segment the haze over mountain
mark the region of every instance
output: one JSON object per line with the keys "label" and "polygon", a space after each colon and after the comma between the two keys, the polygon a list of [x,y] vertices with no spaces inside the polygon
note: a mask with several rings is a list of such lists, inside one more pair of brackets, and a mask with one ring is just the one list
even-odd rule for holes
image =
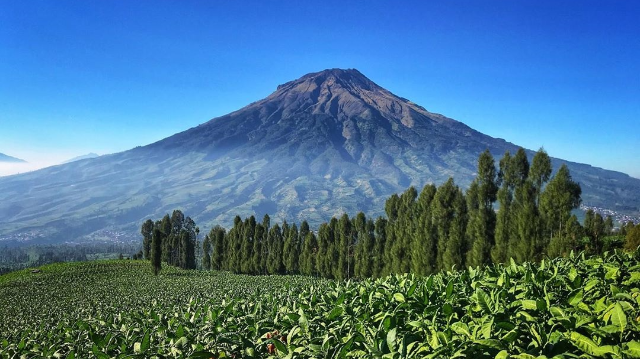
{"label": "haze over mountain", "polygon": [[0,162],[13,163],[27,163],[24,160],[7,155],[6,154],[0,153]]}
{"label": "haze over mountain", "polygon": [[[478,155],[488,148],[498,160],[507,149],[513,153],[519,148],[515,144],[480,133],[462,123],[427,110],[380,87],[356,70],[331,69],[307,75],[279,86],[271,95],[236,111],[149,145],[124,152],[48,168],[34,172],[0,179],[0,239],[31,241],[69,241],[115,237],[137,239],[140,225],[147,218],[158,218],[178,207],[194,218],[203,230],[217,224],[229,227],[235,215],[268,214],[279,220],[299,221],[306,218],[313,225],[345,212],[353,214],[361,210],[370,215],[383,215],[386,197],[413,185],[420,188],[427,183],[441,183],[451,176],[464,188],[473,180]],[[554,169],[566,162],[575,180],[582,186],[584,203],[636,214],[640,212],[640,181],[625,174],[553,158]]]}
{"label": "haze over mountain", "polygon": [[64,164],[69,163],[81,160],[99,157],[99,155],[95,153],[92,152],[87,154],[75,157],[72,158],[61,163]]}

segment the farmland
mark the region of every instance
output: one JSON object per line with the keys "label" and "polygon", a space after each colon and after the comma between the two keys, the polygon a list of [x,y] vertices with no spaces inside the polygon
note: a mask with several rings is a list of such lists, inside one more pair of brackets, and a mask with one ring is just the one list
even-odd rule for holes
{"label": "farmland", "polygon": [[440,357],[510,358],[563,357],[640,357],[640,265],[636,254],[606,254],[602,257],[586,258],[580,256],[522,265],[510,264],[428,276],[396,275],[375,280],[353,281],[332,281],[299,276],[255,276],[235,275],[225,272],[189,271],[168,267],[155,277],[147,261],[104,261],[47,265],[38,274],[27,270],[0,276],[0,357],[112,358],[185,357],[203,358],[242,357]]}

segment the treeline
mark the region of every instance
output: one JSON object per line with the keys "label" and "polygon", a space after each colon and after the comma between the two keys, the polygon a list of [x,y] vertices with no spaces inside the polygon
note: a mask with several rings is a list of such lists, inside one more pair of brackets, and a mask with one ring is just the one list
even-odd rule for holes
{"label": "treeline", "polygon": [[[497,166],[489,151],[482,152],[478,161],[477,176],[465,193],[451,178],[438,187],[432,184],[427,185],[419,192],[412,186],[400,195],[395,194],[387,200],[385,206],[386,218],[369,219],[361,212],[351,218],[346,214],[321,225],[314,234],[305,220],[299,226],[285,222],[271,225],[269,216],[265,216],[261,223],[252,216],[243,220],[236,215],[233,226],[228,232],[219,225],[213,228],[203,241],[203,268],[254,274],[298,273],[339,279],[355,277],[378,277],[393,273],[411,272],[423,275],[442,270],[504,262],[512,258],[519,262],[541,259],[545,255],[554,256],[563,255],[578,247],[582,228],[575,215],[570,214],[580,203],[581,188],[572,178],[567,167],[563,165],[552,178],[551,160],[543,149],[538,151],[530,164],[524,150],[520,148],[514,156],[507,151]],[[597,236],[588,246],[599,249]]]}
{"label": "treeline", "polygon": [[11,271],[53,263],[75,261],[83,261],[96,259],[117,258],[119,254],[124,254],[128,255],[137,252],[140,246],[139,242],[116,243],[110,242],[99,242],[95,243],[64,244],[52,245],[10,246],[7,245],[0,247],[0,275]]}
{"label": "treeline", "polygon": [[200,247],[197,242],[198,238],[199,230],[194,221],[189,217],[185,217],[182,211],[178,210],[174,210],[171,217],[167,214],[160,220],[156,221],[149,219],[142,224],[141,233],[143,237],[143,251],[142,255],[146,258],[151,259],[156,275],[161,268],[161,263],[164,262],[170,265],[185,269],[196,269],[196,248]]}

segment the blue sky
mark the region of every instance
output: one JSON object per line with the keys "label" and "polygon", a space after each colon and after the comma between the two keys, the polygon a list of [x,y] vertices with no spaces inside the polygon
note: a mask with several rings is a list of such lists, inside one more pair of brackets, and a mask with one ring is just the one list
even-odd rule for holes
{"label": "blue sky", "polygon": [[542,146],[553,156],[640,176],[639,135],[640,114],[640,1],[484,1],[408,2],[374,1],[359,2],[327,1],[248,2],[212,1],[5,1],[0,12],[0,152],[28,160],[35,166],[49,165],[87,152],[110,153],[144,145],[232,111],[268,95],[279,84],[325,68],[357,68],[376,83],[435,112],[457,119],[480,131],[532,149]]}

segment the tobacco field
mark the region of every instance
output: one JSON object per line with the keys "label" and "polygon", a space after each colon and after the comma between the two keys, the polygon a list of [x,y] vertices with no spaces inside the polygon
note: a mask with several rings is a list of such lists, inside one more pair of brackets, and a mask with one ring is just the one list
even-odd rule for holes
{"label": "tobacco field", "polygon": [[235,275],[225,272],[189,271],[166,267],[156,278],[147,262],[126,260],[57,264],[42,267],[38,274],[25,270],[0,276],[0,357],[7,358],[310,358],[592,358],[640,358],[640,254],[636,253],[608,253],[601,257],[587,258],[581,255],[520,265],[513,263],[485,268],[443,273],[426,277],[395,275],[380,279],[335,281],[298,276],[255,276]]}

